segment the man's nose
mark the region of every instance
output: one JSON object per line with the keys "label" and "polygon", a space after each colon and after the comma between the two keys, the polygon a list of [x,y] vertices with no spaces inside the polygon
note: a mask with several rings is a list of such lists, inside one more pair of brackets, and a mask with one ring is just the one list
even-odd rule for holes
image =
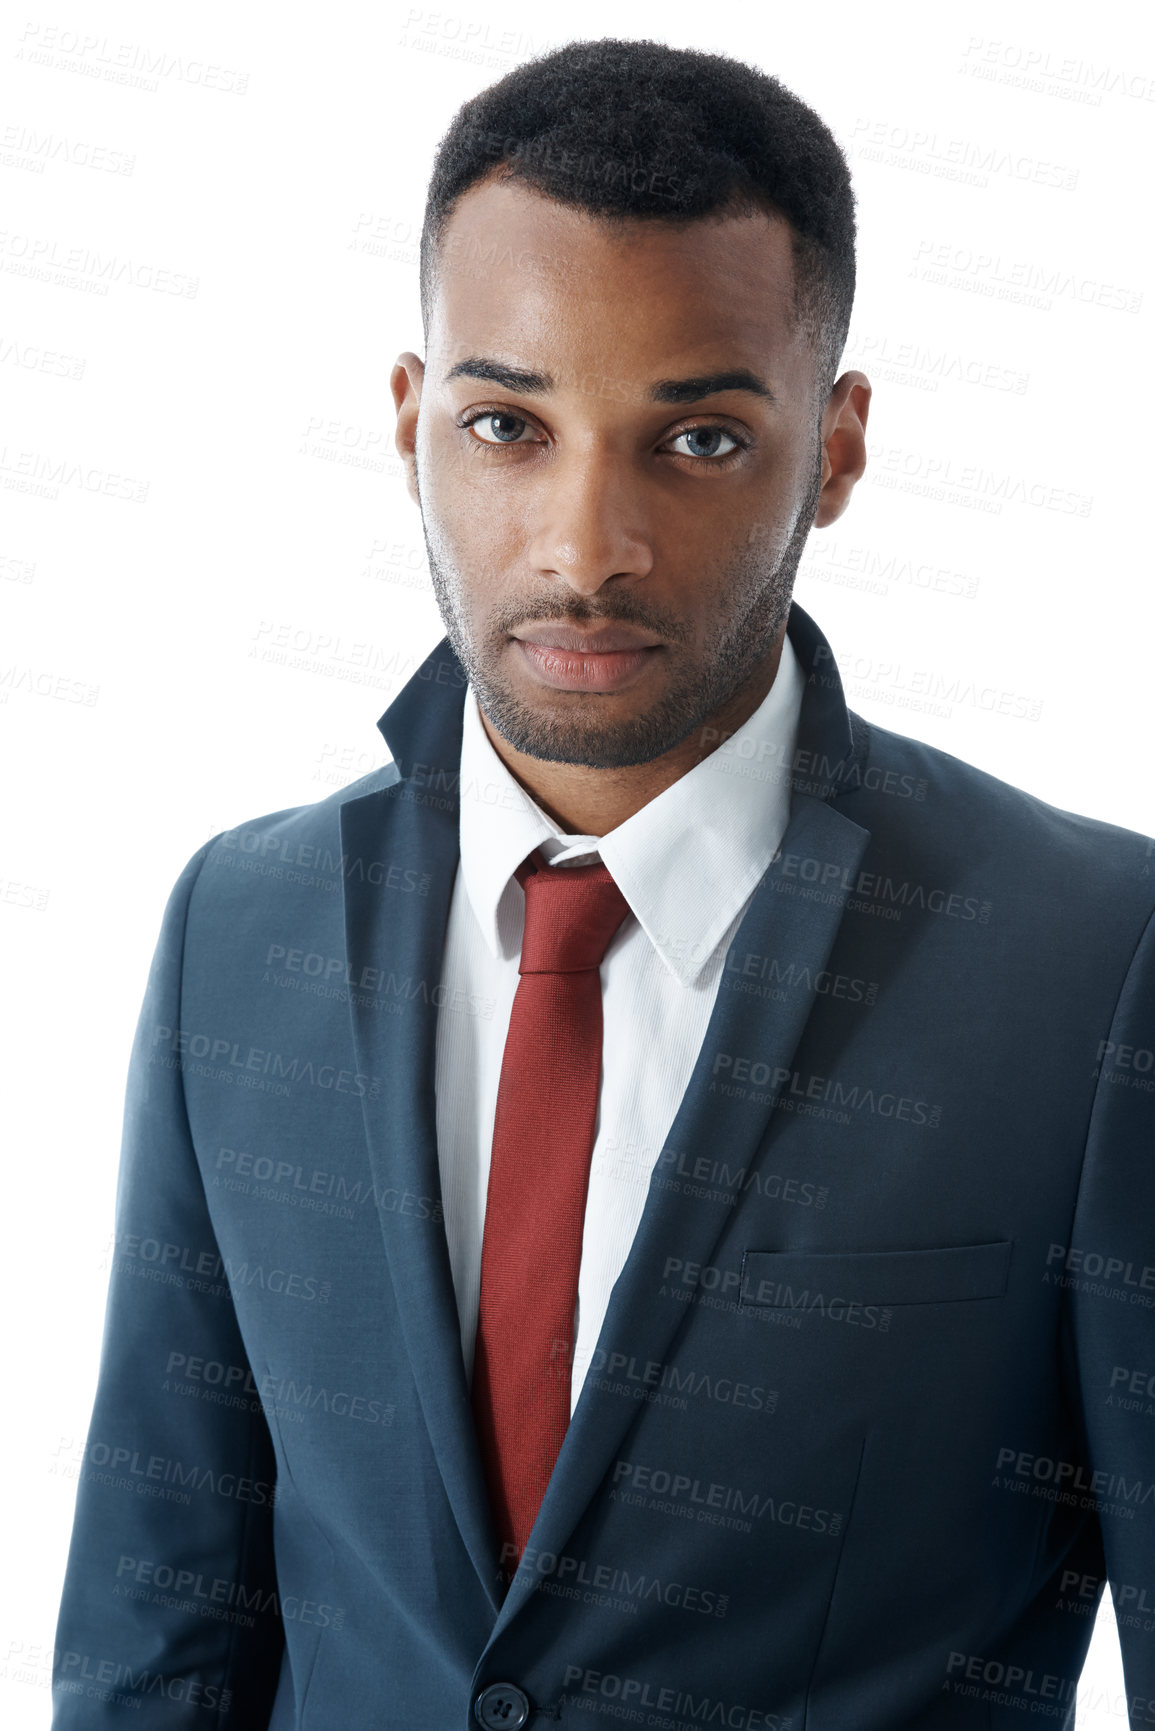
{"label": "man's nose", "polygon": [[645,577],[653,567],[653,549],[638,482],[620,453],[586,450],[559,456],[532,507],[536,514],[529,551],[530,565],[544,575],[558,577],[577,592],[593,593],[612,576]]}

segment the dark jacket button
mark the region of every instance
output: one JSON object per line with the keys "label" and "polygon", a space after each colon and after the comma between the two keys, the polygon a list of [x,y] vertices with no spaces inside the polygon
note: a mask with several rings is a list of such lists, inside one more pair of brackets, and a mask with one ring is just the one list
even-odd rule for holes
{"label": "dark jacket button", "polygon": [[530,1705],[528,1698],[520,1688],[509,1683],[497,1683],[488,1687],[478,1695],[474,1703],[475,1717],[487,1731],[520,1731],[529,1717]]}

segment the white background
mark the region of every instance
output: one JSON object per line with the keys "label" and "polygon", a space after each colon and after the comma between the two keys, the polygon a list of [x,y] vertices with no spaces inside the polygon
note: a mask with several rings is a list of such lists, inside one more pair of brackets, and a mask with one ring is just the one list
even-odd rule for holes
{"label": "white background", "polygon": [[[13,1731],[48,1725],[48,1666],[81,1448],[95,1386],[128,1050],[164,902],[180,868],[205,838],[248,817],[315,799],[385,760],[375,721],[441,634],[416,515],[391,446],[390,366],[401,349],[421,347],[415,258],[433,148],[460,103],[526,57],[569,39],[542,5],[275,7],[52,3],[43,11],[10,10],[0,30],[0,718],[6,750],[0,890],[9,1030],[6,1288],[10,1563],[0,1574],[0,1714]],[[591,0],[579,33],[642,36],[736,54],[779,76],[823,115],[850,156],[860,206],[859,292],[846,359],[872,377],[871,467],[843,521],[813,535],[796,594],[834,643],[853,707],[880,724],[923,738],[1065,808],[1155,832],[1150,749],[1147,361],[1155,289],[1148,236],[1155,90],[1155,38],[1127,5],[800,5],[743,13],[676,0]],[[1101,1614],[1080,1691],[1080,1728],[1126,1726],[1116,1639],[1110,1610]]]}

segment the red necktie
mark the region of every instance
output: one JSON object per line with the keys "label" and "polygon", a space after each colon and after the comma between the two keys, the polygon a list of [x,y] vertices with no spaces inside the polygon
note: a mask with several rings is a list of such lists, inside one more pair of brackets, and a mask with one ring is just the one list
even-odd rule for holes
{"label": "red necktie", "polygon": [[520,1559],[569,1424],[574,1316],[601,1067],[603,1029],[600,966],[610,941],[631,909],[604,864],[550,868],[536,848],[515,871],[527,901],[518,982],[511,1012],[499,1081],[482,1244],[480,1298],[471,1399],[505,1569]]}

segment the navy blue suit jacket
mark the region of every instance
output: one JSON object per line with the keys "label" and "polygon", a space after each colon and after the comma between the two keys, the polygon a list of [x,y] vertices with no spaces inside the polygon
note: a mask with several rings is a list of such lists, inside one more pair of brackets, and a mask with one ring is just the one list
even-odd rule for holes
{"label": "navy blue suit jacket", "polygon": [[[830,646],[797,605],[788,627],[807,679],[788,831],[735,937],[693,1075],[654,1170],[641,1222],[521,1567],[503,1581],[471,1420],[439,1193],[433,1070],[445,924],[458,857],[458,774],[466,673],[443,638],[380,719],[394,763],[314,804],[277,812],[216,836],[191,858],[170,896],[132,1054],[105,1339],[56,1637],[55,1731],[220,1726],[246,1731],[468,1731],[480,1700],[489,1725],[721,1727],[745,1731],[944,1731],[1073,1724],[1076,1685],[1106,1581],[1120,1622],[1131,1727],[1155,1724],[1155,847],[1136,833],[1056,809],[938,750],[866,723],[847,710]],[[764,767],[732,758],[756,800]]]}

